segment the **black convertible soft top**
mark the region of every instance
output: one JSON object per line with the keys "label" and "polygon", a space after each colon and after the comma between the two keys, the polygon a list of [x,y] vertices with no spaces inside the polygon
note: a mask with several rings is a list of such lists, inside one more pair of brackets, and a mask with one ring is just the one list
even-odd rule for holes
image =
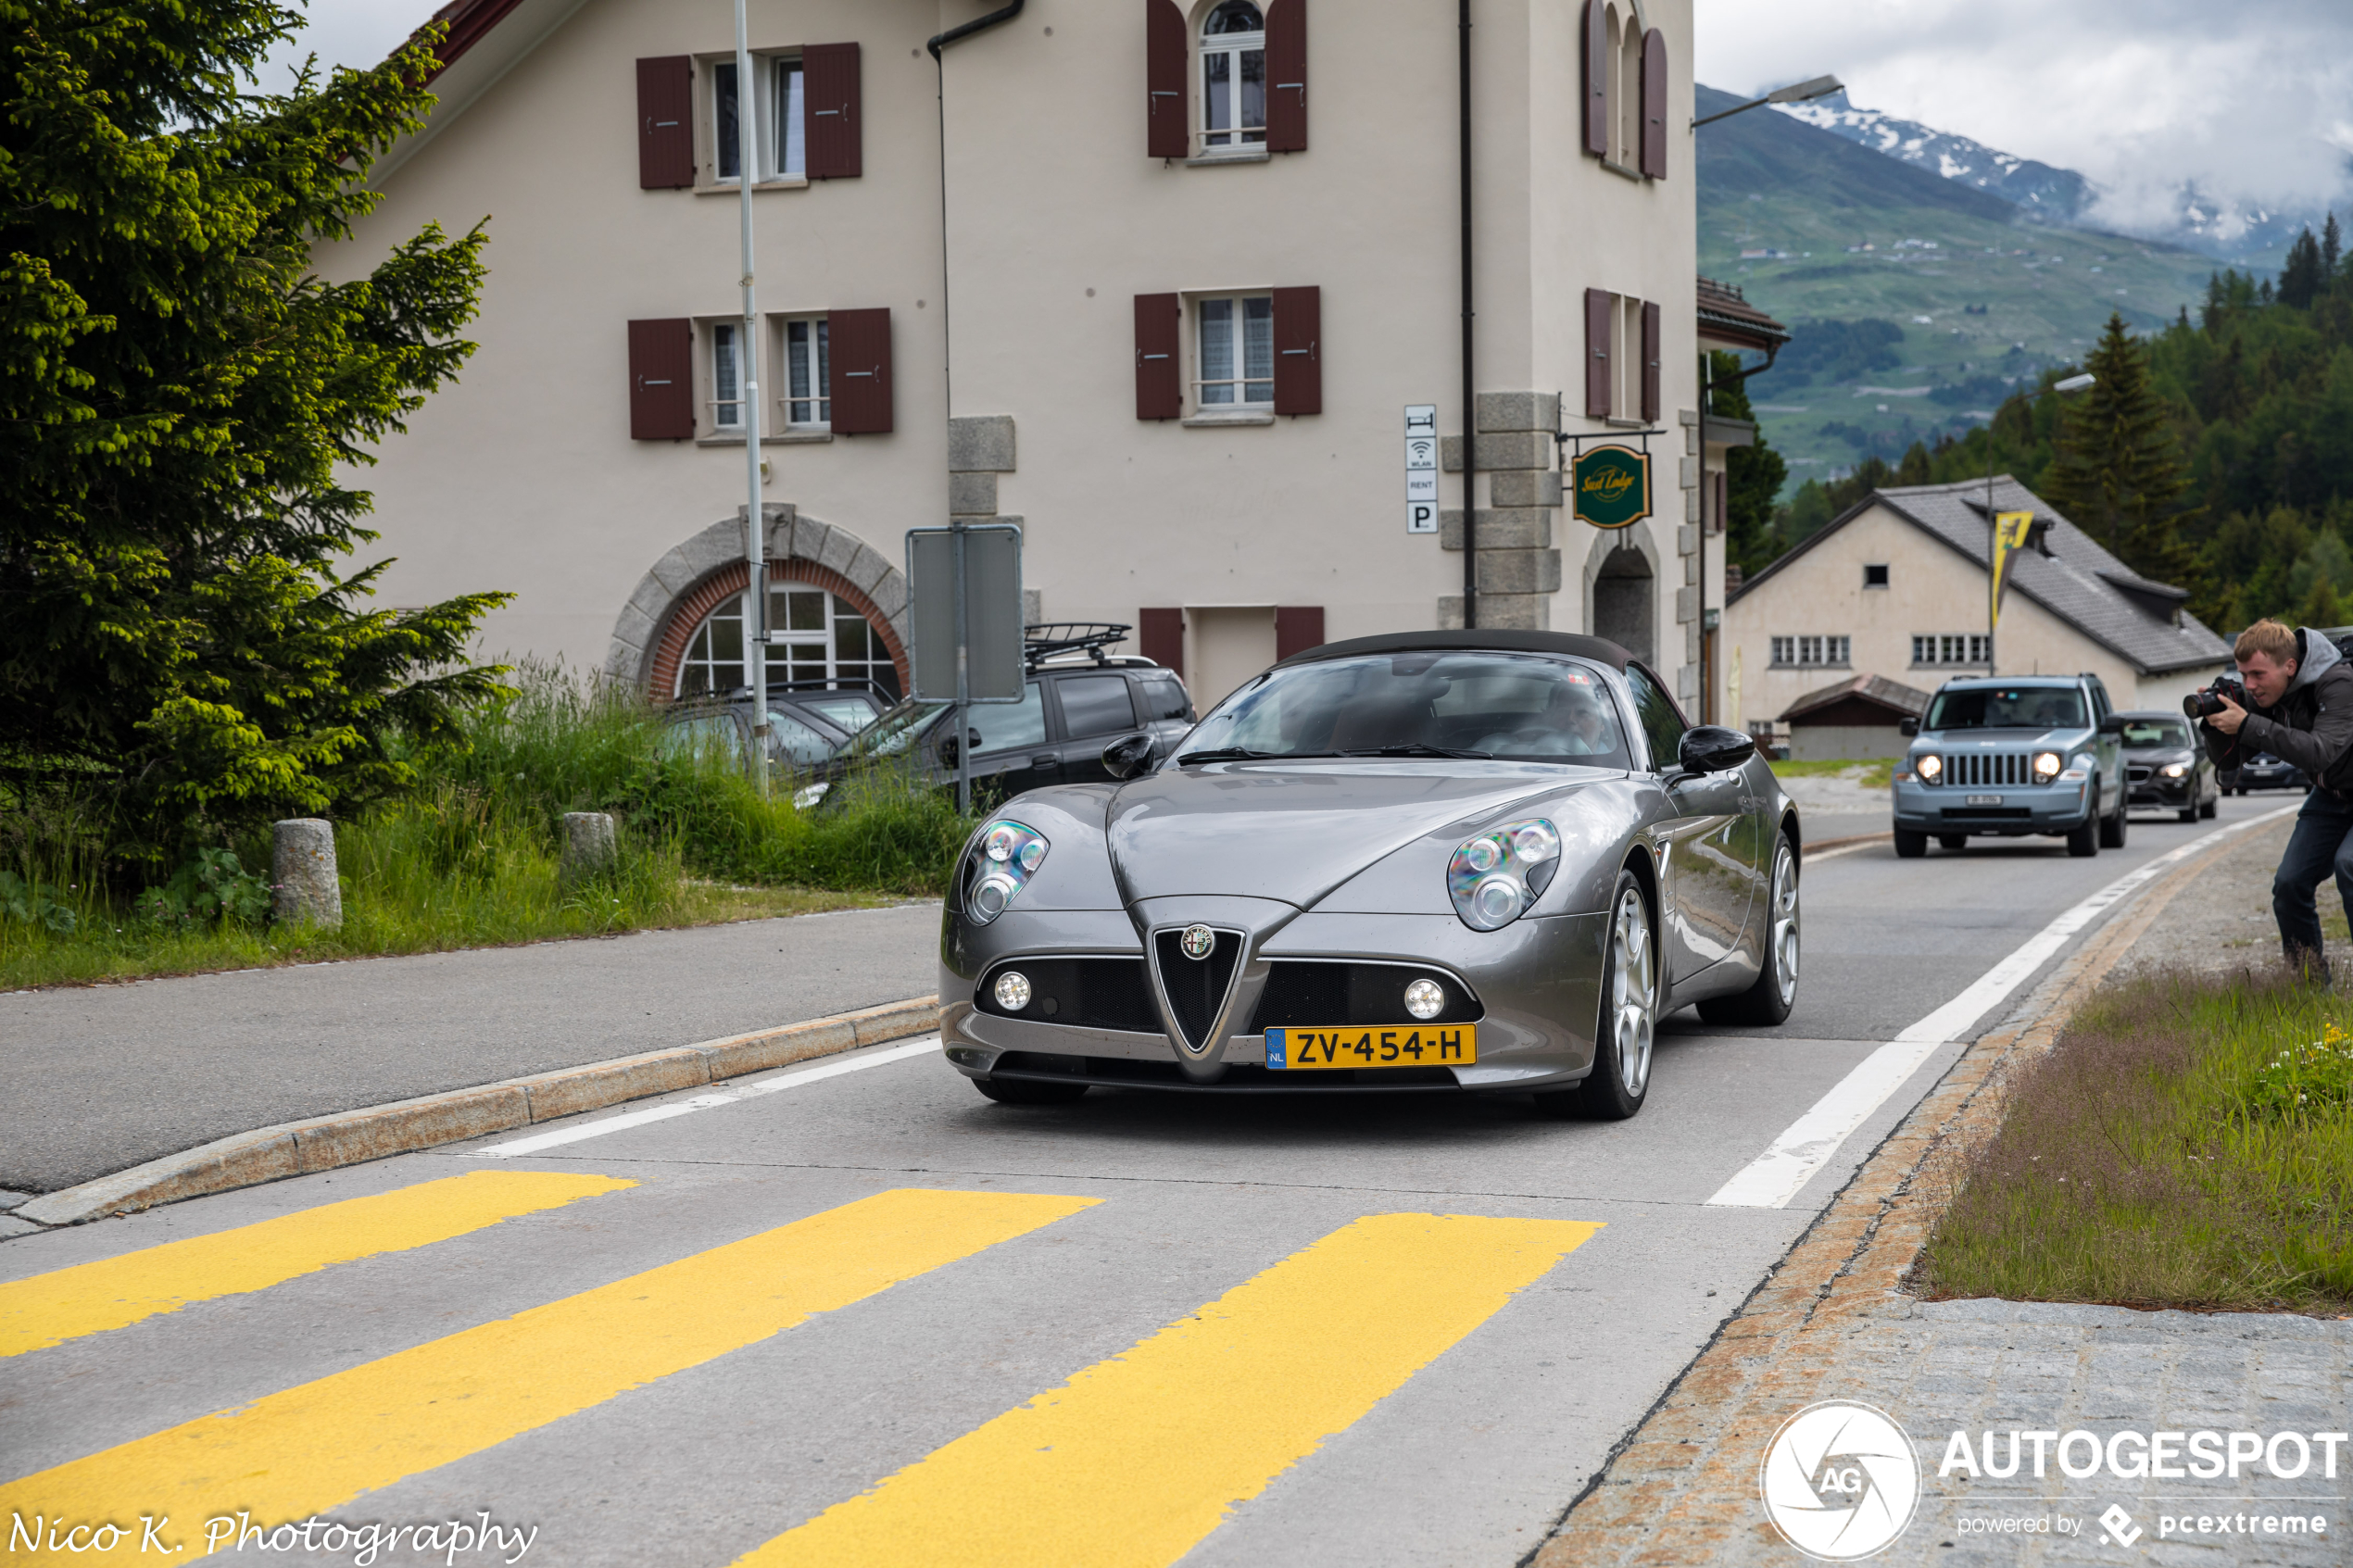
{"label": "black convertible soft top", "polygon": [[1548,653],[1577,657],[1623,671],[1631,658],[1627,650],[1614,642],[1592,636],[1544,631],[1504,629],[1408,632],[1380,634],[1318,646],[1279,662],[1277,669],[1328,659],[1412,650],[1466,650]]}

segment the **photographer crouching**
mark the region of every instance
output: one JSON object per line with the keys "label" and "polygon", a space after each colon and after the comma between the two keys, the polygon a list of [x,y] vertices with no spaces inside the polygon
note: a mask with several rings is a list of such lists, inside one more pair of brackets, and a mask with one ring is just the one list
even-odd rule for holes
{"label": "photographer crouching", "polygon": [[2333,872],[2349,921],[2353,921],[2353,800],[2345,792],[2353,780],[2353,668],[2323,633],[2265,620],[2247,627],[2233,646],[2238,676],[2220,676],[2208,688],[2183,699],[2185,716],[2200,723],[2206,745],[2219,770],[2234,770],[2254,754],[2267,752],[2300,769],[2313,784],[2273,880],[2273,907],[2287,965],[2325,985],[2331,979],[2314,897],[2319,884]]}

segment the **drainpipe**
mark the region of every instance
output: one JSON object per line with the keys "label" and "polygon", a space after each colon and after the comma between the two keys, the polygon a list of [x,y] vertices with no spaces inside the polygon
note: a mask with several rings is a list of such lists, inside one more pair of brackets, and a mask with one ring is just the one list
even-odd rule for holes
{"label": "drainpipe", "polygon": [[[1716,666],[1713,659],[1706,658],[1708,631],[1705,623],[1706,492],[1707,420],[1716,385],[1734,386],[1772,368],[1780,344],[1768,345],[1763,363],[1736,372],[1718,383],[1714,378],[1712,351],[1703,349],[1704,370],[1698,420],[1699,456],[1703,492],[1698,557],[1698,618],[1703,642],[1704,664],[1707,677],[1702,701],[1703,722],[1714,722]],[[1729,455],[1728,451],[1725,514],[1721,519],[1729,546]],[[1730,715],[1736,722],[1740,715]]]}
{"label": "drainpipe", "polygon": [[1477,627],[1476,546],[1476,423],[1474,351],[1473,153],[1471,99],[1471,0],[1458,0],[1459,132],[1461,226],[1461,361],[1464,408],[1463,615],[1465,629]]}
{"label": "drainpipe", "polygon": [[943,385],[947,417],[952,419],[952,339],[950,329],[948,207],[944,106],[944,48],[968,37],[1014,19],[1022,12],[1026,0],[1013,0],[1004,7],[928,38],[926,47],[935,62],[937,81],[940,201],[942,222],[942,278]]}

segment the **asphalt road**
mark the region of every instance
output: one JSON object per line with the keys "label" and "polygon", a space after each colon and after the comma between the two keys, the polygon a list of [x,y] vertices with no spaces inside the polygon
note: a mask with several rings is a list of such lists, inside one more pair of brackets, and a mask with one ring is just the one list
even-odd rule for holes
{"label": "asphalt road", "polygon": [[[0,1246],[0,1508],[86,1523],[170,1512],[168,1536],[201,1544],[207,1516],[538,1528],[528,1561],[572,1564],[1015,1562],[1514,1564],[1540,1541],[1579,1489],[1956,1050],[1931,1059],[1785,1208],[1718,1208],[1707,1198],[1881,1043],[1952,997],[2063,910],[2149,858],[2216,827],[2144,820],[2126,848],[2079,860],[2041,841],[1899,862],[1883,844],[1824,858],[1806,872],[1806,963],[1798,1011],[1780,1031],[1721,1031],[1671,1020],[1644,1112],[1625,1124],[1553,1123],[1513,1098],[1231,1101],[1101,1090],[1059,1109],[993,1106],[927,1052],[899,1046],[835,1060],[773,1092],[708,1105],[511,1158],[464,1146],[193,1202]],[[347,1563],[321,1537],[284,1561]],[[2283,802],[2225,800],[2224,824]]]}

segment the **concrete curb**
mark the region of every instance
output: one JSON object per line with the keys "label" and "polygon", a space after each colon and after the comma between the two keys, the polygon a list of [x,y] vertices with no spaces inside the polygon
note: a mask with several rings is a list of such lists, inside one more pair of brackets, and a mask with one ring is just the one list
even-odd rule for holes
{"label": "concrete curb", "polygon": [[208,1194],[350,1165],[555,1120],[627,1101],[778,1068],[937,1029],[939,1012],[937,997],[926,997],[728,1037],[256,1129],[35,1198],[13,1210],[13,1216],[50,1227],[75,1224]]}
{"label": "concrete curb", "polygon": [[1780,1549],[1781,1537],[1759,1513],[1755,1480],[1766,1443],[1786,1417],[1819,1397],[1822,1384],[1843,1366],[1841,1348],[1856,1320],[1909,1310],[1899,1291],[1947,1202],[1968,1149],[1999,1129],[2010,1071],[2047,1052],[2073,1017],[2164,909],[2235,839],[2215,845],[2142,889],[2048,977],[2009,1023],[1981,1035],[1875,1152],[1593,1476],[1530,1561],[1531,1568],[1695,1568],[1738,1558],[1757,1542]]}
{"label": "concrete curb", "polygon": [[1893,830],[1876,833],[1848,835],[1807,843],[1803,846],[1804,853],[1809,854],[1879,842],[1892,842]]}

